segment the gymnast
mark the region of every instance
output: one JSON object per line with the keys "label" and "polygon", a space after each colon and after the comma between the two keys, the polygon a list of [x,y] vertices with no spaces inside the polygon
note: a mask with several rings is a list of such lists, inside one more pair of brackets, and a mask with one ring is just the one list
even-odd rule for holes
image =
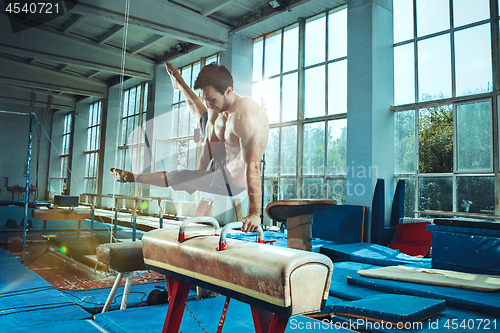
{"label": "gymnast", "polygon": [[204,143],[198,170],[184,170],[162,171],[151,173],[136,174],[111,167],[110,173],[118,182],[135,182],[165,187],[169,186],[176,190],[183,190],[191,194],[197,190],[222,195],[231,196],[239,194],[246,189],[249,197],[249,207],[247,216],[243,218],[242,232],[255,232],[260,225],[261,185],[260,162],[267,145],[269,130],[269,125],[267,116],[263,109],[250,98],[240,96],[233,91],[233,78],[225,66],[212,63],[202,68],[195,82],[194,89],[201,89],[204,102],[193,92],[185,82],[176,67],[166,61],[166,70],[170,77],[174,88],[180,90],[186,98],[191,113],[196,119],[200,119],[200,125],[204,138]]}

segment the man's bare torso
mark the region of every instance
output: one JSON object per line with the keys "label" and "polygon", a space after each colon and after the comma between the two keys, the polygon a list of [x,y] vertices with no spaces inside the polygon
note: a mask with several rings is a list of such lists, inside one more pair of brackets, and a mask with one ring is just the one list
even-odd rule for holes
{"label": "man's bare torso", "polygon": [[[228,110],[210,115],[210,112],[216,111],[209,111],[209,117],[207,132],[211,142],[218,141],[224,142],[225,148],[225,163],[233,183],[237,186],[245,187],[245,163],[241,151],[242,148],[240,138],[235,131],[235,127],[242,117],[243,113],[247,113],[253,121],[243,124],[245,126],[257,126],[263,130],[268,128],[267,117],[263,110],[253,100],[246,98],[239,98],[232,107],[235,111]],[[262,141],[261,148],[259,152],[261,158],[267,145],[268,131],[266,130],[255,137],[255,140]]]}

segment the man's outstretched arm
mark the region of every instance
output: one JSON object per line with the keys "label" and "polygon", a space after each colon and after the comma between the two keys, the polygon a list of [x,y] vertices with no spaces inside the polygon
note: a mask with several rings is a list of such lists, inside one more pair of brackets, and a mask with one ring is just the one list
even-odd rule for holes
{"label": "man's outstretched arm", "polygon": [[191,113],[196,120],[199,120],[201,116],[207,109],[199,97],[191,90],[182,77],[179,72],[177,68],[168,62],[165,63],[166,70],[170,77],[174,88],[180,90],[185,97],[189,107]]}
{"label": "man's outstretched arm", "polygon": [[110,171],[111,175],[119,182],[134,182],[153,185],[161,187],[168,187],[167,177],[169,172],[162,171],[151,173],[140,174],[136,174],[126,171],[114,168],[111,168]]}

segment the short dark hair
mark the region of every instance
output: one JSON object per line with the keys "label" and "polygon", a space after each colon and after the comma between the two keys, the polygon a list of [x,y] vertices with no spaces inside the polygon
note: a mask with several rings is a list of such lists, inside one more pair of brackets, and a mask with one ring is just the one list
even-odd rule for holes
{"label": "short dark hair", "polygon": [[227,68],[223,65],[218,65],[215,63],[211,63],[211,64],[204,66],[201,70],[196,80],[194,85],[194,89],[202,89],[208,86],[213,86],[215,90],[224,95],[225,90],[229,87],[233,87],[233,80],[232,76]]}

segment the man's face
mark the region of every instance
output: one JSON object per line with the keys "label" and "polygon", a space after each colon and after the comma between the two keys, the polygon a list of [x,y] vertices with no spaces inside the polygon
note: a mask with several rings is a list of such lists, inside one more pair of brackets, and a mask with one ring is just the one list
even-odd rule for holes
{"label": "man's face", "polygon": [[226,94],[222,94],[216,90],[212,86],[208,86],[202,89],[202,97],[207,107],[212,109],[217,112],[222,112],[226,110],[229,106],[227,101]]}

